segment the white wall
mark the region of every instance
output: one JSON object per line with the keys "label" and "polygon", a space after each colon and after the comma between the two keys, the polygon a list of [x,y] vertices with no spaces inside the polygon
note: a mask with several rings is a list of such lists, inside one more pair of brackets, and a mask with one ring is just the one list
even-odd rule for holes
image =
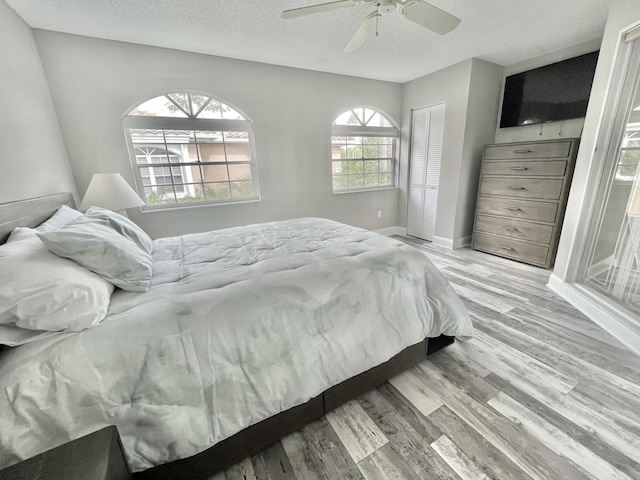
{"label": "white wall", "polygon": [[[330,160],[330,124],[339,113],[351,107],[362,105],[380,109],[400,125],[402,87],[398,84],[275,66],[145,46],[36,30],[35,34],[80,194],[84,193],[93,173],[118,172],[133,185],[133,176],[120,119],[131,107],[148,98],[174,91],[198,91],[213,94],[239,109],[253,121],[262,201],[258,203],[192,208],[170,211],[142,213],[136,210],[129,211],[130,217],[154,237],[215,229],[236,225],[303,216],[320,216],[371,229],[397,226],[397,190],[332,195]],[[377,220],[377,210],[383,210],[383,219]]]}
{"label": "white wall", "polygon": [[2,172],[0,176],[0,203],[66,191],[75,193],[76,189],[45,76],[31,28],[2,0],[0,0],[0,103],[3,109],[0,121],[0,161]]}
{"label": "white wall", "polygon": [[[550,122],[542,124],[504,128],[499,128],[499,114],[496,126],[495,139],[494,143],[502,143],[556,139],[561,138],[577,138],[581,137],[584,122],[584,118],[573,119],[557,122]],[[600,48],[601,39],[594,40],[559,50],[554,52],[505,67],[501,90],[504,84],[504,78],[519,73],[595,51]],[[503,106],[500,102],[500,111]]]}
{"label": "white wall", "polygon": [[478,179],[483,145],[492,142],[495,131],[497,107],[499,101],[502,67],[476,59],[470,59],[405,84],[403,98],[402,141],[404,146],[401,154],[400,197],[398,204],[398,220],[402,226],[406,225],[407,187],[409,168],[409,145],[412,110],[446,101],[444,140],[443,146],[434,242],[450,248],[456,248],[468,243],[472,230]]}

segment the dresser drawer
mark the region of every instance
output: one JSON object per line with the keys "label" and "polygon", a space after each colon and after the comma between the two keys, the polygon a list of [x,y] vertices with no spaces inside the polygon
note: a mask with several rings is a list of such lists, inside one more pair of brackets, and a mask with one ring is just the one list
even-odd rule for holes
{"label": "dresser drawer", "polygon": [[558,141],[560,142],[538,143],[523,143],[508,145],[501,145],[487,146],[485,150],[484,159],[506,159],[529,158],[560,158],[568,156],[571,148],[571,141]]}
{"label": "dresser drawer", "polygon": [[552,223],[555,222],[558,205],[556,203],[525,201],[527,200],[515,200],[490,197],[479,197],[477,205],[477,213],[506,216],[528,220],[548,222]]}
{"label": "dresser drawer", "polygon": [[553,230],[553,226],[527,222],[522,220],[510,219],[499,217],[494,217],[482,215],[478,215],[476,221],[475,227],[477,231],[490,233],[515,238],[548,245],[551,240]]}
{"label": "dresser drawer", "polygon": [[562,160],[544,161],[498,161],[484,162],[482,168],[482,175],[503,175],[526,176],[557,176],[562,177],[565,173],[567,162]]}
{"label": "dresser drawer", "polygon": [[474,248],[483,251],[518,260],[524,261],[528,263],[544,266],[546,265],[549,248],[542,246],[531,244],[521,241],[477,232],[474,236]]}
{"label": "dresser drawer", "polygon": [[563,179],[544,179],[516,178],[494,177],[482,177],[480,185],[480,194],[485,195],[491,195],[517,197],[534,198],[549,200],[559,200],[562,189]]}

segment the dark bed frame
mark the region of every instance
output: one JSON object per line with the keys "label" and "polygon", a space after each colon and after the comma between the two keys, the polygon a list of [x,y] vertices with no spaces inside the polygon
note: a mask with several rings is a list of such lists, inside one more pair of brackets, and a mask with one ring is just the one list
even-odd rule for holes
{"label": "dark bed frame", "polygon": [[[285,436],[299,429],[346,402],[373,389],[391,378],[423,361],[428,356],[454,342],[454,337],[442,336],[427,339],[405,349],[386,362],[332,387],[316,397],[303,404],[280,413],[251,426],[199,453],[190,457],[163,464],[132,475],[135,480],[173,480],[177,479],[204,480],[245,458],[260,451]],[[62,193],[38,198],[0,204],[0,244],[4,243],[10,232],[16,227],[34,227],[46,220],[63,204],[74,208],[75,204],[72,194]]]}

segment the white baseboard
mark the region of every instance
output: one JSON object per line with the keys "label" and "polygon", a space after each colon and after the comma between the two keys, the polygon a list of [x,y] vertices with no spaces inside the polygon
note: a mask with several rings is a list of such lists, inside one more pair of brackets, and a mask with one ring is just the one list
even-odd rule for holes
{"label": "white baseboard", "polygon": [[628,328],[625,324],[635,324],[637,321],[613,304],[598,297],[585,288],[575,284],[570,284],[563,282],[556,274],[551,274],[547,287],[570,303],[585,315],[606,331],[612,335],[634,352],[640,356],[640,334]]}
{"label": "white baseboard", "polygon": [[462,237],[454,240],[452,239],[436,236],[435,235],[432,243],[435,245],[452,250],[461,248],[467,246],[471,244],[471,236]]}
{"label": "white baseboard", "polygon": [[388,227],[374,230],[374,232],[387,236],[394,235],[394,234],[399,235],[406,235],[406,227],[394,226],[392,227]]}
{"label": "white baseboard", "polygon": [[454,249],[457,249],[469,246],[471,245],[472,236],[470,235],[468,236],[459,238],[454,241]]}
{"label": "white baseboard", "polygon": [[434,246],[435,245],[452,250],[453,248],[453,241],[452,239],[436,236],[435,235],[432,242]]}

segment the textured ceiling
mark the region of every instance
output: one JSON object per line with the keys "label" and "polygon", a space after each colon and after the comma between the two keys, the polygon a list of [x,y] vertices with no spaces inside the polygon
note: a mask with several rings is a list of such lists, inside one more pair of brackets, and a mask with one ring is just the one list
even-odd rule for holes
{"label": "textured ceiling", "polygon": [[447,36],[439,36],[402,17],[397,13],[383,16],[379,23],[379,35],[371,37],[360,50],[345,55],[343,49],[360,24],[373,7],[369,4],[288,20],[279,17],[282,10],[326,2],[310,0],[5,0],[31,27],[267,63],[397,82],[405,82],[475,56],[505,66],[601,37],[611,0],[432,0],[431,3],[461,18],[463,22]]}

